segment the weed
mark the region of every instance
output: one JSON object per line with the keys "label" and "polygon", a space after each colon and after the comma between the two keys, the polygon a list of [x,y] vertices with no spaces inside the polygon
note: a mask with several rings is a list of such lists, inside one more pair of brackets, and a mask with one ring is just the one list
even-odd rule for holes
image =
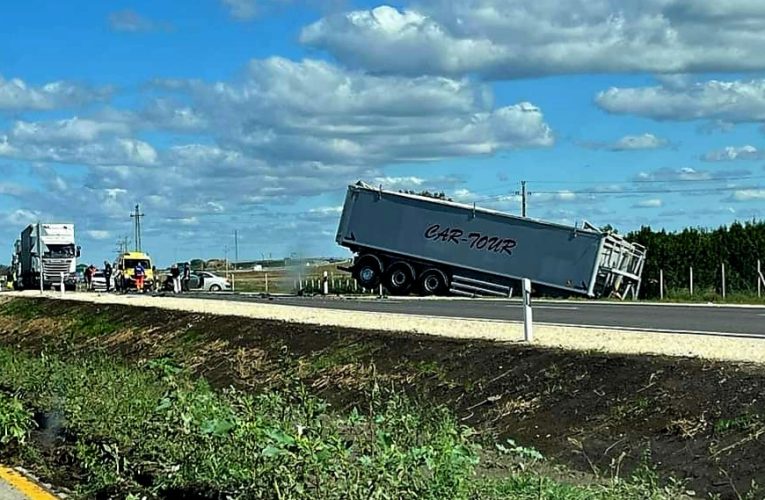
{"label": "weed", "polygon": [[447,372],[441,364],[435,361],[421,361],[413,365],[413,369],[418,373],[424,377],[433,377],[441,383],[450,387],[453,387],[457,384],[449,377]]}
{"label": "weed", "polygon": [[0,392],[0,444],[4,445],[17,444],[24,444],[30,431],[34,426],[33,414],[25,408],[21,400],[15,396],[10,396],[4,393]]}
{"label": "weed", "polygon": [[543,455],[537,450],[533,448],[518,446],[513,439],[506,439],[505,444],[499,443],[495,445],[498,451],[503,454],[513,455],[525,459],[536,461],[544,460]]}
{"label": "weed", "polygon": [[747,413],[730,419],[720,419],[714,422],[713,430],[717,434],[725,434],[729,432],[750,430],[756,426],[761,420],[759,416],[757,415]]}

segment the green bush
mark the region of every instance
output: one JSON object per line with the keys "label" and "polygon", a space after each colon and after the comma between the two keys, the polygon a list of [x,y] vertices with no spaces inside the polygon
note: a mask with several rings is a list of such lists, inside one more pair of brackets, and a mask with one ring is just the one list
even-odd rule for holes
{"label": "green bush", "polygon": [[659,271],[663,270],[666,290],[680,290],[689,288],[689,266],[694,267],[694,284],[696,295],[711,292],[715,297],[721,294],[722,271],[721,264],[726,264],[726,287],[728,296],[736,293],[756,299],[756,264],[758,259],[765,261],[765,221],[754,221],[743,223],[738,222],[712,230],[700,228],[687,228],[678,232],[656,231],[647,226],[628,234],[626,239],[647,246],[647,255],[640,298],[659,298]]}
{"label": "green bush", "polygon": [[17,397],[0,392],[0,445],[24,444],[30,431],[34,426],[33,414],[25,408],[21,400]]}

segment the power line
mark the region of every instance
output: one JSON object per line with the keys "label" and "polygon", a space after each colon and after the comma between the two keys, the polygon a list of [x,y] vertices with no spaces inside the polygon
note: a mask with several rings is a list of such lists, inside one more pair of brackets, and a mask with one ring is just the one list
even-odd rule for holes
{"label": "power line", "polygon": [[765,179],[765,176],[728,176],[726,177],[694,178],[653,179],[635,179],[628,181],[605,181],[601,180],[595,181],[573,181],[563,180],[559,181],[543,180],[532,180],[527,182],[538,184],[591,184],[624,185],[650,183],[676,183],[699,182],[723,182],[741,180],[746,180]]}
{"label": "power line", "polygon": [[[544,191],[534,191],[535,195],[545,194],[550,195],[570,194],[571,195],[598,195],[611,196],[630,195],[653,194],[684,194],[682,193],[697,194],[706,193],[711,194],[719,192],[729,192],[747,190],[765,190],[765,186],[755,186],[717,187],[682,189],[651,189],[629,190],[566,190]],[[512,196],[519,196],[518,191],[514,195],[500,194],[473,200],[471,201],[477,203],[506,199]]]}
{"label": "power line", "polygon": [[560,194],[560,192],[578,194],[595,194],[608,195],[631,194],[652,194],[675,193],[710,193],[749,190],[756,190],[765,189],[765,186],[738,186],[736,187],[693,188],[691,189],[664,189],[642,190],[611,191],[603,190],[596,190],[586,191],[582,190],[576,191],[537,191],[538,194]]}

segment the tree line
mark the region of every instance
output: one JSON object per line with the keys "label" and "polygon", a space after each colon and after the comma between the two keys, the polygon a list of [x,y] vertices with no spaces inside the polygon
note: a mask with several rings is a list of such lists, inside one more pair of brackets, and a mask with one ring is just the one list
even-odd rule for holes
{"label": "tree line", "polygon": [[689,286],[689,268],[693,266],[694,289],[697,293],[712,292],[721,293],[722,279],[722,266],[724,262],[727,293],[756,294],[757,259],[765,266],[765,221],[738,222],[715,229],[687,228],[678,232],[657,231],[646,225],[626,235],[629,241],[643,245],[647,248],[647,257],[643,275],[641,298],[659,298],[659,272],[663,270],[665,290],[687,290]]}

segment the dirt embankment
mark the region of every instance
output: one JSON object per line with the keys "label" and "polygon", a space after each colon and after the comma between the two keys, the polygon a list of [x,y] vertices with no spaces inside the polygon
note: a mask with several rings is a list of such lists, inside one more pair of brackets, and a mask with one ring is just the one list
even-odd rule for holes
{"label": "dirt embankment", "polygon": [[718,493],[725,499],[747,491],[753,482],[765,484],[765,457],[760,451],[765,430],[765,367],[690,359],[574,352],[485,341],[459,340],[232,317],[222,317],[165,310],[47,300],[18,299],[3,305],[0,317],[0,344],[17,346],[30,352],[51,351],[66,355],[99,352],[132,360],[170,356],[218,386],[234,385],[256,391],[276,387],[297,376],[339,409],[363,401],[370,386],[376,383],[398,388],[426,402],[449,406],[465,424],[478,428],[487,444],[510,438],[521,444],[539,449],[545,456],[579,470],[608,477],[627,474],[645,455],[665,475],[688,480],[688,486],[699,494]]}

